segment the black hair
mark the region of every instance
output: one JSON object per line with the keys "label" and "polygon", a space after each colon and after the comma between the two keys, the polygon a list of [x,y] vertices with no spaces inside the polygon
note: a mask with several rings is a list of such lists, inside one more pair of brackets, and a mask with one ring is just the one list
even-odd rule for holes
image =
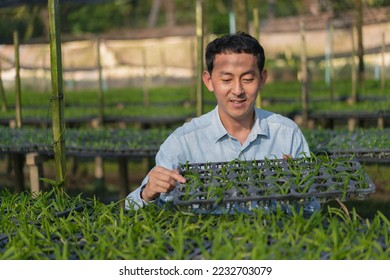
{"label": "black hair", "polygon": [[205,56],[207,69],[210,74],[212,73],[214,65],[215,56],[219,54],[234,53],[242,53],[253,54],[257,59],[258,68],[260,73],[261,73],[264,67],[265,59],[265,55],[263,47],[260,44],[255,38],[248,34],[243,32],[236,32],[238,33],[225,35],[221,37],[215,39],[208,44],[206,48]]}

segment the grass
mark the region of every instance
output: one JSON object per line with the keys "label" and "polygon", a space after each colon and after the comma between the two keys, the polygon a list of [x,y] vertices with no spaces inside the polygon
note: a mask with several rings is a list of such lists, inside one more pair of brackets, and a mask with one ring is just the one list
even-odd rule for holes
{"label": "grass", "polygon": [[[94,175],[95,164],[92,155],[101,153],[102,151],[119,155],[128,150],[150,148],[156,151],[171,129],[150,129],[146,131],[138,129],[74,129],[68,128],[66,134],[67,138],[66,144],[69,149],[77,152],[79,156],[69,156],[67,169],[69,173],[70,187],[80,192],[88,192],[90,196],[102,189],[110,190],[107,196],[112,197],[119,188],[118,162],[114,159],[104,159],[104,180],[97,180]],[[311,150],[345,150],[349,152],[355,149],[389,149],[388,130],[359,129],[354,132],[350,132],[346,130],[303,130]],[[17,130],[4,127],[0,129],[1,150],[6,151],[11,148],[29,149],[44,146],[49,150],[52,141],[50,129],[29,128],[25,127]],[[379,199],[383,196],[387,198],[386,194],[390,192],[390,181],[387,175],[390,171],[390,165],[381,163],[368,163],[363,166],[376,187],[377,191],[374,195]],[[140,159],[129,158],[129,179],[131,183],[129,191],[137,187],[148,170],[146,163]],[[9,173],[7,156],[2,155],[1,160],[1,184],[12,189],[15,183],[13,179],[13,173]],[[53,170],[55,170],[53,160],[47,159],[43,163],[45,177],[54,178]],[[311,176],[294,177],[304,181],[310,180]],[[259,174],[257,180],[264,180],[263,175]],[[82,151],[87,152],[88,157],[82,157]],[[25,187],[29,188],[29,183],[27,179]],[[284,186],[283,181],[279,181],[279,185]],[[26,179],[29,174],[25,173]]]}
{"label": "grass", "polygon": [[325,150],[329,151],[334,150],[356,151],[363,150],[390,150],[390,129],[386,128],[382,129],[366,128],[357,128],[353,131],[348,131],[346,128],[342,129],[301,129],[309,145],[311,150]]}
{"label": "grass", "polygon": [[[150,148],[157,149],[164,140],[174,130],[166,128],[152,128],[148,129],[132,128],[118,128],[102,127],[98,129],[74,128],[67,128],[65,136],[67,147],[100,151],[106,149],[119,152],[129,149],[133,149]],[[345,151],[345,153],[351,153],[361,151],[375,151],[384,153],[390,149],[390,130],[386,128],[384,129],[369,129],[357,128],[352,132],[345,129],[302,129],[311,151],[319,152],[324,151],[330,152],[335,151]],[[49,150],[53,141],[50,128],[35,128],[26,126],[19,129],[15,129],[7,127],[0,127],[0,150],[19,147],[22,149],[28,148],[45,146]]]}
{"label": "grass", "polygon": [[[260,209],[252,215],[239,214],[235,215],[196,215],[167,208],[159,209],[152,206],[138,211],[125,211],[119,207],[119,203],[103,203],[96,198],[86,197],[81,194],[76,196],[62,196],[53,188],[33,198],[30,193],[14,194],[4,187],[0,192],[0,258],[5,259],[221,259],[389,259],[389,220],[388,203],[382,208],[372,204],[372,200],[360,202],[348,201],[343,206],[332,203],[323,206],[322,211],[305,220],[300,213],[285,214],[281,211],[274,213],[266,213]],[[156,106],[160,102],[181,102],[187,99],[191,90],[187,87],[180,88],[154,89],[150,90],[151,108],[143,109],[143,102],[142,89],[126,89],[112,90],[106,95],[106,99],[115,113],[150,115],[151,109],[157,114],[181,114],[193,110],[189,106],[178,110],[178,105]],[[84,109],[71,108],[96,102],[96,92],[92,91],[66,93],[66,113],[74,117],[96,112],[95,108]],[[28,107],[36,106],[40,109],[23,109],[24,114],[48,118],[50,106],[48,94],[24,92],[22,104]],[[264,89],[263,97],[290,97],[299,98],[299,83],[274,83],[267,85]],[[367,172],[379,189],[390,190],[388,176],[390,167],[385,165],[366,165]],[[299,103],[268,105],[265,109],[280,112],[289,112],[300,108]],[[372,102],[355,108],[376,110],[388,106],[386,102]],[[378,95],[382,94],[375,82],[367,83],[364,95],[374,94]],[[328,96],[327,89],[319,83],[312,86],[314,96]],[[332,108],[343,110],[347,109],[345,102],[338,105],[321,103],[318,109]],[[339,96],[348,93],[348,86],[341,83],[336,86]],[[106,162],[109,173],[117,167],[114,162]],[[204,100],[213,102],[215,99],[211,93],[206,92]],[[88,163],[85,173],[93,173],[93,163]],[[13,93],[7,92],[7,99],[13,107]],[[137,162],[134,167],[139,174],[142,164]],[[82,185],[78,192],[82,192],[85,181],[73,181]],[[13,116],[12,110],[8,115],[1,112],[0,117]],[[208,105],[206,112],[215,106]],[[294,90],[286,90],[286,86]],[[135,188],[138,182],[133,182]],[[83,174],[80,178],[88,177]]]}
{"label": "grass", "polygon": [[[110,116],[173,116],[194,115],[196,111],[195,105],[188,102],[194,93],[194,89],[190,86],[152,87],[148,91],[150,107],[144,106],[144,93],[142,88],[132,88],[110,89],[104,94],[105,105],[105,115]],[[309,98],[324,98],[328,101],[312,101],[309,106],[310,111],[314,112],[325,111],[362,111],[375,112],[379,110],[386,110],[390,107],[389,99],[380,102],[367,100],[359,102],[350,106],[345,100],[350,94],[350,81],[339,80],[334,83],[334,98],[340,98],[345,101],[329,102],[329,90],[322,81],[313,81],[310,92]],[[286,115],[290,115],[301,111],[300,94],[300,83],[286,81],[281,83],[267,83],[261,93],[263,100],[276,98],[294,99],[290,102],[272,102],[263,104],[264,109]],[[65,91],[65,117],[98,116],[97,90]],[[25,89],[22,93],[22,114],[24,118],[31,117],[38,117],[44,119],[50,119],[50,93],[34,92]],[[381,96],[386,98],[386,93],[381,90],[378,81],[368,80],[359,96]],[[14,92],[7,91],[6,94],[10,112],[0,112],[0,118],[7,118],[14,117]],[[204,87],[205,113],[215,107],[215,96]]]}
{"label": "grass", "polygon": [[113,203],[107,205],[95,200],[85,200],[79,197],[68,197],[55,190],[33,197],[28,193],[13,194],[6,190],[1,190],[0,219],[0,259],[187,259],[390,259],[389,220],[379,210],[371,220],[361,218],[353,208],[347,212],[342,207],[328,207],[306,219],[296,212],[288,215],[280,211],[271,214],[258,210],[252,215],[239,214],[235,215],[197,215],[177,211],[172,207],[158,208],[152,206],[136,211],[125,211]]}

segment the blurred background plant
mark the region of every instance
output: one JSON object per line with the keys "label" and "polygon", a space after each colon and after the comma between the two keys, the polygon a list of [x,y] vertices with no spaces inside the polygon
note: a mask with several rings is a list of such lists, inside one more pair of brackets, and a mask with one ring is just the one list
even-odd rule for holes
{"label": "blurred background plant", "polygon": [[[116,29],[133,29],[190,25],[195,23],[195,1],[176,0],[68,0],[61,2],[61,21],[62,33],[73,35],[107,32]],[[259,16],[263,24],[272,18],[293,16],[305,14],[312,14],[317,15],[323,12],[331,12],[337,17],[343,18],[345,11],[356,9],[360,0],[302,0],[296,1],[274,0],[247,0],[243,1],[221,0],[205,1],[205,19],[208,32],[218,34],[229,32],[229,13],[233,10],[240,13],[240,17],[236,18],[238,29],[242,29],[247,17],[251,17],[250,13],[255,8],[259,8]],[[12,32],[17,29],[26,44],[30,40],[41,38],[48,38],[47,7],[47,1],[41,0],[30,1],[31,5],[19,5],[24,1],[12,0],[1,0],[0,5],[0,44],[12,43]],[[390,0],[364,0],[365,7],[383,7],[390,6]]]}

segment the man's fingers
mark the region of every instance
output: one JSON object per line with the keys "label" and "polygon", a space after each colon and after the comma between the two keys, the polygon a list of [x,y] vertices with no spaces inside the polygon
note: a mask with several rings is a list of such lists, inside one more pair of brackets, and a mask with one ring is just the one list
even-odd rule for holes
{"label": "man's fingers", "polygon": [[179,174],[178,170],[169,170],[165,168],[161,167],[157,167],[150,173],[149,178],[149,187],[152,187],[153,191],[158,192],[166,192],[170,191],[176,186],[176,182],[185,183],[185,178]]}
{"label": "man's fingers", "polygon": [[185,183],[186,181],[185,177],[184,177],[181,175],[180,174],[178,170],[172,170],[173,174],[172,176],[176,181],[181,183]]}
{"label": "man's fingers", "polygon": [[283,159],[292,159],[292,155],[290,154],[283,154]]}
{"label": "man's fingers", "polygon": [[181,175],[180,174],[178,170],[171,170],[161,167],[156,167],[155,170],[157,176],[162,180],[169,182],[173,185],[176,185],[176,182],[184,183],[186,182],[185,178]]}
{"label": "man's fingers", "polygon": [[166,192],[171,186],[174,181],[175,180],[170,180],[170,177],[163,174],[158,177],[152,176],[150,176],[149,180],[149,184],[151,188],[152,186],[153,191],[158,192]]}

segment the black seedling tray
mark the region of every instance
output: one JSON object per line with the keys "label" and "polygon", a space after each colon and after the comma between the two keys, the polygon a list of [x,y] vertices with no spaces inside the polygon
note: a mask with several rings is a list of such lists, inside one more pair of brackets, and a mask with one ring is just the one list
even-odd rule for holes
{"label": "black seedling tray", "polygon": [[390,163],[390,149],[356,149],[352,151],[340,150],[330,150],[329,153],[335,156],[345,156],[352,155],[358,160],[361,162],[385,163]]}
{"label": "black seedling tray", "polygon": [[180,164],[179,169],[180,173],[187,179],[187,183],[178,185],[174,192],[174,204],[184,209],[201,213],[224,209],[229,211],[233,209],[246,212],[254,208],[269,208],[277,202],[282,205],[299,204],[309,206],[312,201],[323,202],[335,199],[345,200],[352,197],[363,200],[376,190],[374,185],[358,161],[350,158],[334,158],[326,156],[313,157],[282,160],[276,159],[272,160],[242,161],[223,162],[192,164]]}

